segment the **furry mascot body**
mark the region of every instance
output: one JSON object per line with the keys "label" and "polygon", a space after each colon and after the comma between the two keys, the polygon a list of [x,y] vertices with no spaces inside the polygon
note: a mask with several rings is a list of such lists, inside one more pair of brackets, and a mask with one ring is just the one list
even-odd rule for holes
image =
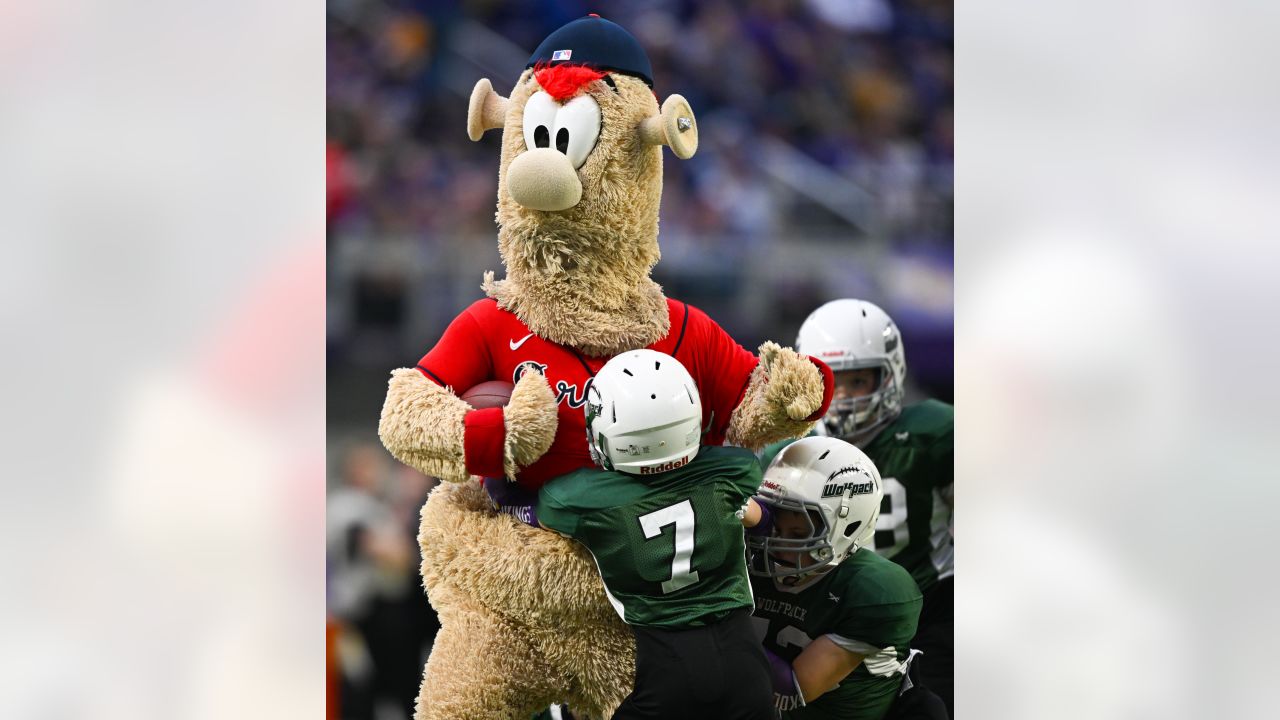
{"label": "furry mascot body", "polygon": [[[424,586],[442,625],[425,670],[415,718],[526,718],[553,702],[566,702],[578,713],[607,718],[631,690],[634,678],[634,639],[608,602],[591,556],[574,542],[499,513],[473,476],[512,479],[529,492],[561,473],[592,465],[586,445],[582,403],[590,376],[615,354],[644,346],[675,355],[691,371],[704,398],[705,445],[728,441],[750,448],[806,433],[829,404],[832,384],[827,366],[767,342],[756,357],[740,347],[700,311],[667,299],[648,275],[658,259],[658,208],[661,191],[661,144],[688,158],[697,148],[697,126],[682,97],[670,96],[659,111],[644,53],[625,29],[591,16],[572,22],[545,39],[506,100],[481,79],[472,95],[468,131],[475,140],[487,129],[504,129],[498,193],[499,244],[507,278],[484,277],[485,298],[463,312],[416,368],[393,371],[379,429],[385,446],[402,462],[444,480],[423,508],[420,538]],[[483,380],[512,380],[516,385],[506,408],[473,409],[456,395]]]}

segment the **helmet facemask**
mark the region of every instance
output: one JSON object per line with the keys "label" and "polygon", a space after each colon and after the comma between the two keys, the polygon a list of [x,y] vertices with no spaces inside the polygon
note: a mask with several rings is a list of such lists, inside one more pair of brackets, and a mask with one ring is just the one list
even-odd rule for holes
{"label": "helmet facemask", "polygon": [[846,397],[833,400],[827,413],[822,420],[826,432],[829,436],[843,439],[857,445],[871,440],[879,430],[897,417],[901,410],[902,390],[898,385],[896,378],[886,361],[874,365],[846,367],[835,372],[872,368],[878,372],[878,388],[870,394],[854,397]]}
{"label": "helmet facemask", "polygon": [[[762,488],[756,499],[767,504],[775,511],[792,511],[806,519],[808,528],[805,537],[787,538],[778,536],[776,526],[769,536],[747,536],[749,573],[755,576],[802,580],[812,574],[821,572],[838,564],[844,556],[837,557],[831,541],[833,529],[828,519],[829,509],[818,503],[783,496]],[[845,527],[847,534],[852,535],[862,523],[858,522]],[[798,557],[797,565],[787,561]],[[856,550],[856,544],[845,553]]]}
{"label": "helmet facemask", "polygon": [[[855,446],[839,438],[817,436],[803,438],[783,448],[766,469],[756,499],[774,512],[769,536],[748,534],[748,570],[753,575],[786,579],[792,585],[825,572],[873,541],[883,495],[881,480],[873,462]],[[805,517],[806,528],[789,516],[791,512]]]}
{"label": "helmet facemask", "polygon": [[587,444],[591,458],[596,465],[606,470],[613,470],[607,449],[607,439],[602,432],[593,436],[592,426],[595,419],[603,413],[603,404],[599,393],[589,381],[587,387],[587,400],[585,410],[585,427],[587,438]]}
{"label": "helmet facemask", "polygon": [[[748,535],[748,570],[751,575],[780,578],[787,577],[802,577],[827,566],[832,556],[827,523],[819,505],[812,503],[761,494],[760,498],[766,502],[776,511],[791,511],[800,513],[808,521],[808,536],[800,538],[785,538],[777,536],[777,528],[773,529],[770,535],[761,537]],[[799,558],[800,562],[796,566],[781,560],[777,556],[784,558]]]}

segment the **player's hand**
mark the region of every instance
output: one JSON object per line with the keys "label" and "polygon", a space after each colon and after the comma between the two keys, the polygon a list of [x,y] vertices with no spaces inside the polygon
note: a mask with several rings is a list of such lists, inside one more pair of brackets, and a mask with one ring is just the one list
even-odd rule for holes
{"label": "player's hand", "polygon": [[556,433],[558,422],[558,413],[554,394],[545,377],[534,369],[526,369],[513,388],[510,399],[503,412],[506,435],[504,445],[504,469],[509,479],[513,479],[519,470],[534,463],[550,448]]}

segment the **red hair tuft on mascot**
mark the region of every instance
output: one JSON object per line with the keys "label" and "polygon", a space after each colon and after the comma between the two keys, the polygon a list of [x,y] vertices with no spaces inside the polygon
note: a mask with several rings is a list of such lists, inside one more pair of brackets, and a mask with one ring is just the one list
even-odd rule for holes
{"label": "red hair tuft on mascot", "polygon": [[546,65],[534,65],[534,77],[539,86],[555,100],[561,102],[572,98],[584,85],[605,78],[607,74],[582,65],[563,64],[554,66]]}
{"label": "red hair tuft on mascot", "polygon": [[[608,717],[632,688],[635,641],[608,601],[591,556],[578,544],[526,522],[532,492],[554,476],[593,465],[586,443],[584,409],[586,384],[611,356],[647,347],[676,357],[692,374],[704,401],[704,445],[728,442],[750,448],[806,434],[831,403],[832,376],[825,364],[769,342],[750,354],[699,309],[666,297],[649,275],[659,258],[658,214],[662,185],[662,145],[683,159],[697,151],[698,125],[685,98],[673,94],[658,108],[648,59],[636,40],[621,27],[600,17],[585,17],[561,27],[540,44],[506,99],[485,78],[476,84],[469,106],[468,135],[476,140],[488,129],[503,130],[498,192],[498,244],[507,275],[499,281],[486,272],[482,298],[463,311],[416,366],[393,371],[378,431],[384,444],[401,462],[444,480],[423,508],[420,535],[423,582],[442,627],[426,666],[416,719],[527,717],[554,702],[568,702],[578,716]],[[507,406],[475,409],[457,394],[492,379],[515,383]]]}

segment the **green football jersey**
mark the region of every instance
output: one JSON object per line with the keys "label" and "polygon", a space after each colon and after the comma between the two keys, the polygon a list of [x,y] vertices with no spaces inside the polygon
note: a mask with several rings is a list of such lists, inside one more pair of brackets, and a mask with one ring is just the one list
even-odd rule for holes
{"label": "green football jersey", "polygon": [[747,450],[728,447],[703,447],[687,466],[645,477],[597,469],[581,469],[554,479],[541,488],[536,512],[540,524],[580,541],[593,555],[613,606],[625,622],[635,625],[674,628],[704,626],[721,620],[733,610],[752,607],[751,587],[746,573],[744,531],[738,514],[761,482],[761,472],[755,456]]}
{"label": "green football jersey", "polygon": [[836,688],[827,692],[805,706],[780,708],[787,719],[878,720],[885,715],[897,694],[902,680],[902,665],[909,655],[909,643],[915,634],[922,601],[919,589],[904,568],[874,553],[859,549],[823,576],[796,589],[768,577],[752,577],[756,608],[752,618],[766,648],[791,663],[811,641],[825,635],[842,647],[865,658]]}
{"label": "green football jersey", "polygon": [[954,407],[936,400],[928,400],[908,407],[862,449],[876,465],[883,480],[885,495],[876,527],[875,548],[878,553],[899,563],[910,572],[922,590],[927,590],[942,579],[954,574],[954,547],[952,539],[951,511],[954,477],[953,450]]}
{"label": "green football jersey", "polygon": [[[953,544],[951,532],[953,477],[953,406],[931,399],[905,408],[898,417],[861,448],[875,464],[882,478],[885,491],[875,535],[875,549],[877,553],[898,563],[908,570],[922,590],[927,590],[942,579],[954,574]],[[762,467],[766,467],[790,440],[768,446],[761,453]]]}

